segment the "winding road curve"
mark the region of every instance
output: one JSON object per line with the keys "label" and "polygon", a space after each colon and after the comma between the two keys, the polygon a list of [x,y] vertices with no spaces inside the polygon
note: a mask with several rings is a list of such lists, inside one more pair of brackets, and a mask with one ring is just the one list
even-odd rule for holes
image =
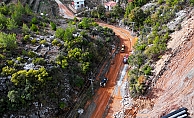
{"label": "winding road curve", "polygon": [[[115,56],[114,60],[114,64],[110,67],[109,71],[106,76],[110,79],[109,80],[107,86],[104,88],[100,88],[95,95],[94,100],[95,106],[96,106],[91,116],[88,116],[88,118],[104,118],[102,117],[112,118],[114,113],[120,110],[122,106],[120,101],[122,100],[122,93],[119,92],[121,92],[123,87],[121,86],[125,86],[126,77],[126,76],[124,76],[125,78],[121,78],[122,81],[123,79],[123,82],[119,83],[119,81],[117,84],[118,76],[118,75],[124,66],[123,62],[123,58],[125,54],[130,54],[131,48],[135,41],[135,38],[131,36],[129,31],[125,29],[124,29],[114,26],[102,23],[97,23],[101,26],[107,27],[113,29],[113,30],[118,37],[120,38],[121,44],[124,44],[125,46],[125,52],[123,53],[119,53]],[[108,113],[104,113],[107,107],[108,104],[109,108]],[[109,105],[108,103],[110,99],[111,97],[111,102]],[[126,75],[126,73],[127,69],[124,69]],[[116,88],[118,92],[114,92]],[[133,43],[130,42],[132,41]]]}

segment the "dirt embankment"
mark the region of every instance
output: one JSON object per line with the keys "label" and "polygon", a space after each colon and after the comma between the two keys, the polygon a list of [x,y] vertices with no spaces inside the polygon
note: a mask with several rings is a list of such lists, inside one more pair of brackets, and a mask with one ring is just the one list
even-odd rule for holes
{"label": "dirt embankment", "polygon": [[[181,107],[185,107],[188,108],[189,116],[193,118],[194,116],[194,9],[182,23],[182,28],[180,31],[176,31],[171,35],[172,39],[169,43],[167,48],[172,49],[170,53],[163,56],[161,60],[157,62],[156,68],[158,66],[162,67],[162,70],[160,72],[157,80],[155,80],[155,84],[151,94],[154,104],[152,109],[144,109],[139,111],[139,113],[149,114],[149,116],[154,118],[158,118],[169,113],[170,111],[175,110]],[[159,70],[154,70],[157,71]]]}

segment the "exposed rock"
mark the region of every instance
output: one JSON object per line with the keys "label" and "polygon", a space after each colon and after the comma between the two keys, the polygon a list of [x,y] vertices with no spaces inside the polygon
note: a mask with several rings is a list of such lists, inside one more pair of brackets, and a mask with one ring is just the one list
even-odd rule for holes
{"label": "exposed rock", "polygon": [[170,30],[172,30],[176,29],[176,28],[182,21],[186,16],[188,14],[186,13],[190,11],[181,10],[181,12],[180,10],[177,14],[176,12],[176,18],[172,21],[167,24],[167,25]]}
{"label": "exposed rock", "polygon": [[36,66],[32,63],[28,64],[25,64],[24,69],[27,70],[32,69]]}

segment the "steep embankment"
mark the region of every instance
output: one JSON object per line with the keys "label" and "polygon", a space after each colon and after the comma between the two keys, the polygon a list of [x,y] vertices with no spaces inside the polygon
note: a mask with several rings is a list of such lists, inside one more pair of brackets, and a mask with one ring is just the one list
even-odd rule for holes
{"label": "steep embankment", "polygon": [[171,35],[172,39],[169,43],[167,48],[172,49],[170,53],[163,56],[163,58],[159,61],[157,63],[156,67],[160,65],[163,69],[160,71],[158,80],[155,80],[155,84],[153,89],[152,94],[154,105],[152,109],[145,109],[140,111],[139,113],[144,113],[148,114],[152,117],[156,118],[164,115],[169,113],[170,111],[175,110],[181,107],[185,107],[188,108],[188,112],[190,113],[189,117],[194,117],[194,63],[194,55],[193,57],[194,51],[194,9],[188,16],[181,25],[182,27],[181,31],[176,31]]}

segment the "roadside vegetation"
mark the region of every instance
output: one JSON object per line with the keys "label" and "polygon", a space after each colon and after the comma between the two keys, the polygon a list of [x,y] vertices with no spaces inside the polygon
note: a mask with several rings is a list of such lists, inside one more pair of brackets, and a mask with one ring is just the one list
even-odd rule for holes
{"label": "roadside vegetation", "polygon": [[137,1],[136,0],[133,2],[129,2],[125,12],[124,18],[124,22],[126,25],[130,25],[130,22],[135,22],[135,25],[134,30],[139,33],[138,36],[138,40],[135,45],[134,48],[133,54],[129,56],[129,64],[131,68],[129,72],[129,82],[130,88],[129,88],[131,96],[135,98],[140,97],[138,96],[146,95],[147,89],[149,88],[154,73],[152,73],[154,68],[154,64],[157,60],[161,58],[163,54],[167,51],[167,43],[170,39],[170,33],[180,29],[180,25],[179,25],[175,28],[177,29],[171,30],[167,27],[167,23],[176,17],[177,16],[175,16],[177,12],[184,9],[185,7],[192,6],[193,4],[192,0],[188,3],[186,1],[174,0],[160,0],[156,2],[155,2],[153,6],[143,10],[141,6],[151,1],[137,3]]}
{"label": "roadside vegetation", "polygon": [[[182,25],[178,24],[173,30],[168,28],[167,24],[176,17],[176,13],[177,13],[187,7],[193,7],[194,1],[192,0],[187,1],[183,0],[160,0],[156,1],[148,0],[134,0],[131,2],[121,0],[117,5],[110,10],[108,10],[102,5],[98,5],[96,9],[94,9],[90,12],[86,12],[82,15],[89,17],[114,25],[118,25],[121,19],[125,26],[129,26],[131,31],[133,27],[133,31],[138,35],[138,40],[133,48],[134,48],[133,54],[129,57],[128,61],[131,68],[129,72],[129,79],[130,91],[131,97],[136,98],[140,96],[146,95],[148,89],[151,83],[152,78],[154,74],[153,72],[154,68],[154,63],[161,58],[163,54],[167,51],[167,43],[171,38],[169,35],[176,30],[180,30]],[[121,5],[121,3],[126,3],[125,10]],[[146,5],[149,7],[142,7]],[[134,23],[134,26],[131,24]]]}
{"label": "roadside vegetation", "polygon": [[0,92],[1,97],[0,100],[0,113],[1,117],[5,113],[12,113],[20,111],[29,111],[33,109],[33,105],[37,103],[36,107],[41,108],[40,104],[46,107],[50,107],[53,111],[51,115],[57,116],[66,112],[67,109],[71,109],[76,101],[75,100],[80,97],[79,94],[83,90],[88,90],[83,88],[88,86],[88,79],[90,72],[96,70],[101,62],[108,54],[113,41],[116,40],[114,32],[110,29],[99,26],[90,18],[84,18],[80,21],[76,19],[65,21],[68,23],[67,27],[61,27],[58,21],[45,16],[46,15],[41,16],[32,12],[26,3],[25,7],[19,2],[16,4],[11,4],[7,5],[3,4],[0,7],[0,79],[1,77],[3,88],[1,85]]}

